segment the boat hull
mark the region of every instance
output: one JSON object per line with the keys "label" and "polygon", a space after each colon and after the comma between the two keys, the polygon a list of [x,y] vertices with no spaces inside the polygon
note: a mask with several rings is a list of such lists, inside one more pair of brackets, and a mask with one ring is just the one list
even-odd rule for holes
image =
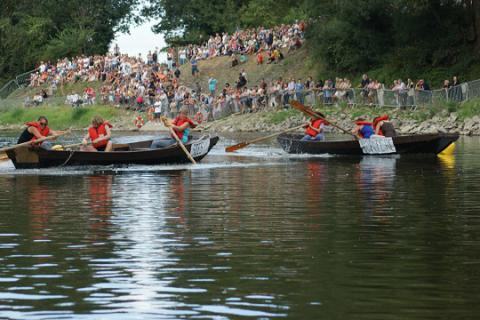
{"label": "boat hull", "polygon": [[[147,165],[170,164],[178,164],[190,162],[181,148],[176,144],[166,148],[158,149],[149,149],[152,140],[147,140],[138,142],[126,144],[114,144],[114,151],[110,152],[63,151],[46,150],[41,148],[34,148],[28,147],[15,149],[7,152],[7,154],[17,169],[43,168],[63,166],[114,165],[127,165],[136,164]],[[191,153],[193,158],[197,161],[201,161],[215,145],[219,140],[218,136],[206,136],[196,140],[191,141],[185,145],[186,149]]]}
{"label": "boat hull", "polygon": [[284,150],[289,153],[296,154],[322,154],[345,155],[359,155],[400,154],[439,154],[459,138],[459,134],[429,134],[393,137],[391,141],[394,147],[386,152],[371,152],[367,153],[362,148],[358,140],[324,141],[317,142],[305,141],[301,141],[302,135],[283,134],[278,137],[278,141]]}

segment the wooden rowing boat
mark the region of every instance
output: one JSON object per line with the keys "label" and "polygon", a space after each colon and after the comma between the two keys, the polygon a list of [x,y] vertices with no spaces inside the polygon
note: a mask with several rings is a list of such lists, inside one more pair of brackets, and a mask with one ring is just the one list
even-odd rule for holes
{"label": "wooden rowing boat", "polygon": [[[146,165],[167,164],[188,163],[190,161],[177,143],[173,145],[162,149],[150,149],[151,139],[142,141],[124,144],[113,144],[113,152],[94,152],[69,150],[61,151],[47,150],[36,147],[24,147],[12,150],[6,152],[16,169],[35,168],[42,168],[60,166],[108,165],[120,165],[141,164]],[[219,140],[218,136],[206,135],[198,139],[194,139],[184,145],[196,161],[202,160],[215,145]]]}
{"label": "wooden rowing boat", "polygon": [[322,141],[317,142],[307,141],[301,141],[303,135],[291,134],[283,134],[278,137],[279,143],[286,152],[294,154],[321,154],[344,155],[370,155],[393,154],[438,154],[440,153],[459,138],[459,134],[425,134],[419,135],[401,136],[390,138],[378,138],[354,140]]}

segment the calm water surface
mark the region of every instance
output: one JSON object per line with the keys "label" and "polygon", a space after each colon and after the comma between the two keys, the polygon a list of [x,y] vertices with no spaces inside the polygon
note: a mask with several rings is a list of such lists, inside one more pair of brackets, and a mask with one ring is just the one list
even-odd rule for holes
{"label": "calm water surface", "polygon": [[[233,155],[224,154],[223,147],[233,141],[223,142],[199,165],[116,168],[71,168],[15,171],[9,163],[0,164],[0,319],[9,319],[368,319],[479,319],[480,312],[480,138],[464,138],[457,144],[457,156],[446,158],[360,158],[287,156],[275,145],[258,145]],[[12,140],[4,135],[3,142]]]}

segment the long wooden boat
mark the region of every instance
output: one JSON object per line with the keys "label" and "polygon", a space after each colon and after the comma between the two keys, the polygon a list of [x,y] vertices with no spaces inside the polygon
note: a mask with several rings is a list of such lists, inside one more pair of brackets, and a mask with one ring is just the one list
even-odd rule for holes
{"label": "long wooden boat", "polygon": [[286,152],[296,154],[321,154],[344,155],[370,155],[393,154],[438,154],[440,153],[459,138],[459,134],[425,134],[419,135],[401,136],[390,138],[376,138],[355,140],[321,141],[317,142],[305,141],[301,141],[303,135],[291,134],[283,134],[278,137],[279,143]]}
{"label": "long wooden boat", "polygon": [[[144,141],[122,144],[113,144],[113,152],[92,152],[68,150],[62,151],[47,150],[37,147],[23,147],[8,151],[7,154],[17,169],[38,168],[61,166],[105,165],[119,165],[140,164],[147,165],[166,164],[189,163],[189,159],[177,144],[161,149],[149,149],[153,140],[144,140]],[[215,145],[219,140],[218,136],[206,135],[198,139],[194,139],[184,145],[189,152],[196,161],[202,160]]]}

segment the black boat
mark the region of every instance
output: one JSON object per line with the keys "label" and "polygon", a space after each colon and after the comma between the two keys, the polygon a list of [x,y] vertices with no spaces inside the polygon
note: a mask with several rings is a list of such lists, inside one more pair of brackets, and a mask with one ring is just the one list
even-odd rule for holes
{"label": "black boat", "polygon": [[[60,166],[105,165],[119,165],[140,164],[147,165],[166,164],[189,163],[189,160],[178,144],[173,145],[162,149],[149,149],[153,140],[144,140],[144,141],[122,144],[113,144],[113,152],[95,152],[68,150],[54,151],[56,150],[47,150],[36,147],[24,147],[11,150],[6,152],[9,157],[17,169],[37,168],[42,168]],[[189,152],[196,161],[203,159],[219,140],[218,136],[206,135],[197,139],[193,139],[184,145]]]}
{"label": "black boat", "polygon": [[279,143],[286,152],[296,154],[321,154],[344,155],[369,155],[392,154],[439,154],[459,138],[459,134],[427,134],[403,136],[399,136],[391,138],[383,138],[383,137],[367,139],[353,140],[341,140],[310,142],[312,141],[301,141],[303,135],[289,134],[283,134],[278,137]]}

